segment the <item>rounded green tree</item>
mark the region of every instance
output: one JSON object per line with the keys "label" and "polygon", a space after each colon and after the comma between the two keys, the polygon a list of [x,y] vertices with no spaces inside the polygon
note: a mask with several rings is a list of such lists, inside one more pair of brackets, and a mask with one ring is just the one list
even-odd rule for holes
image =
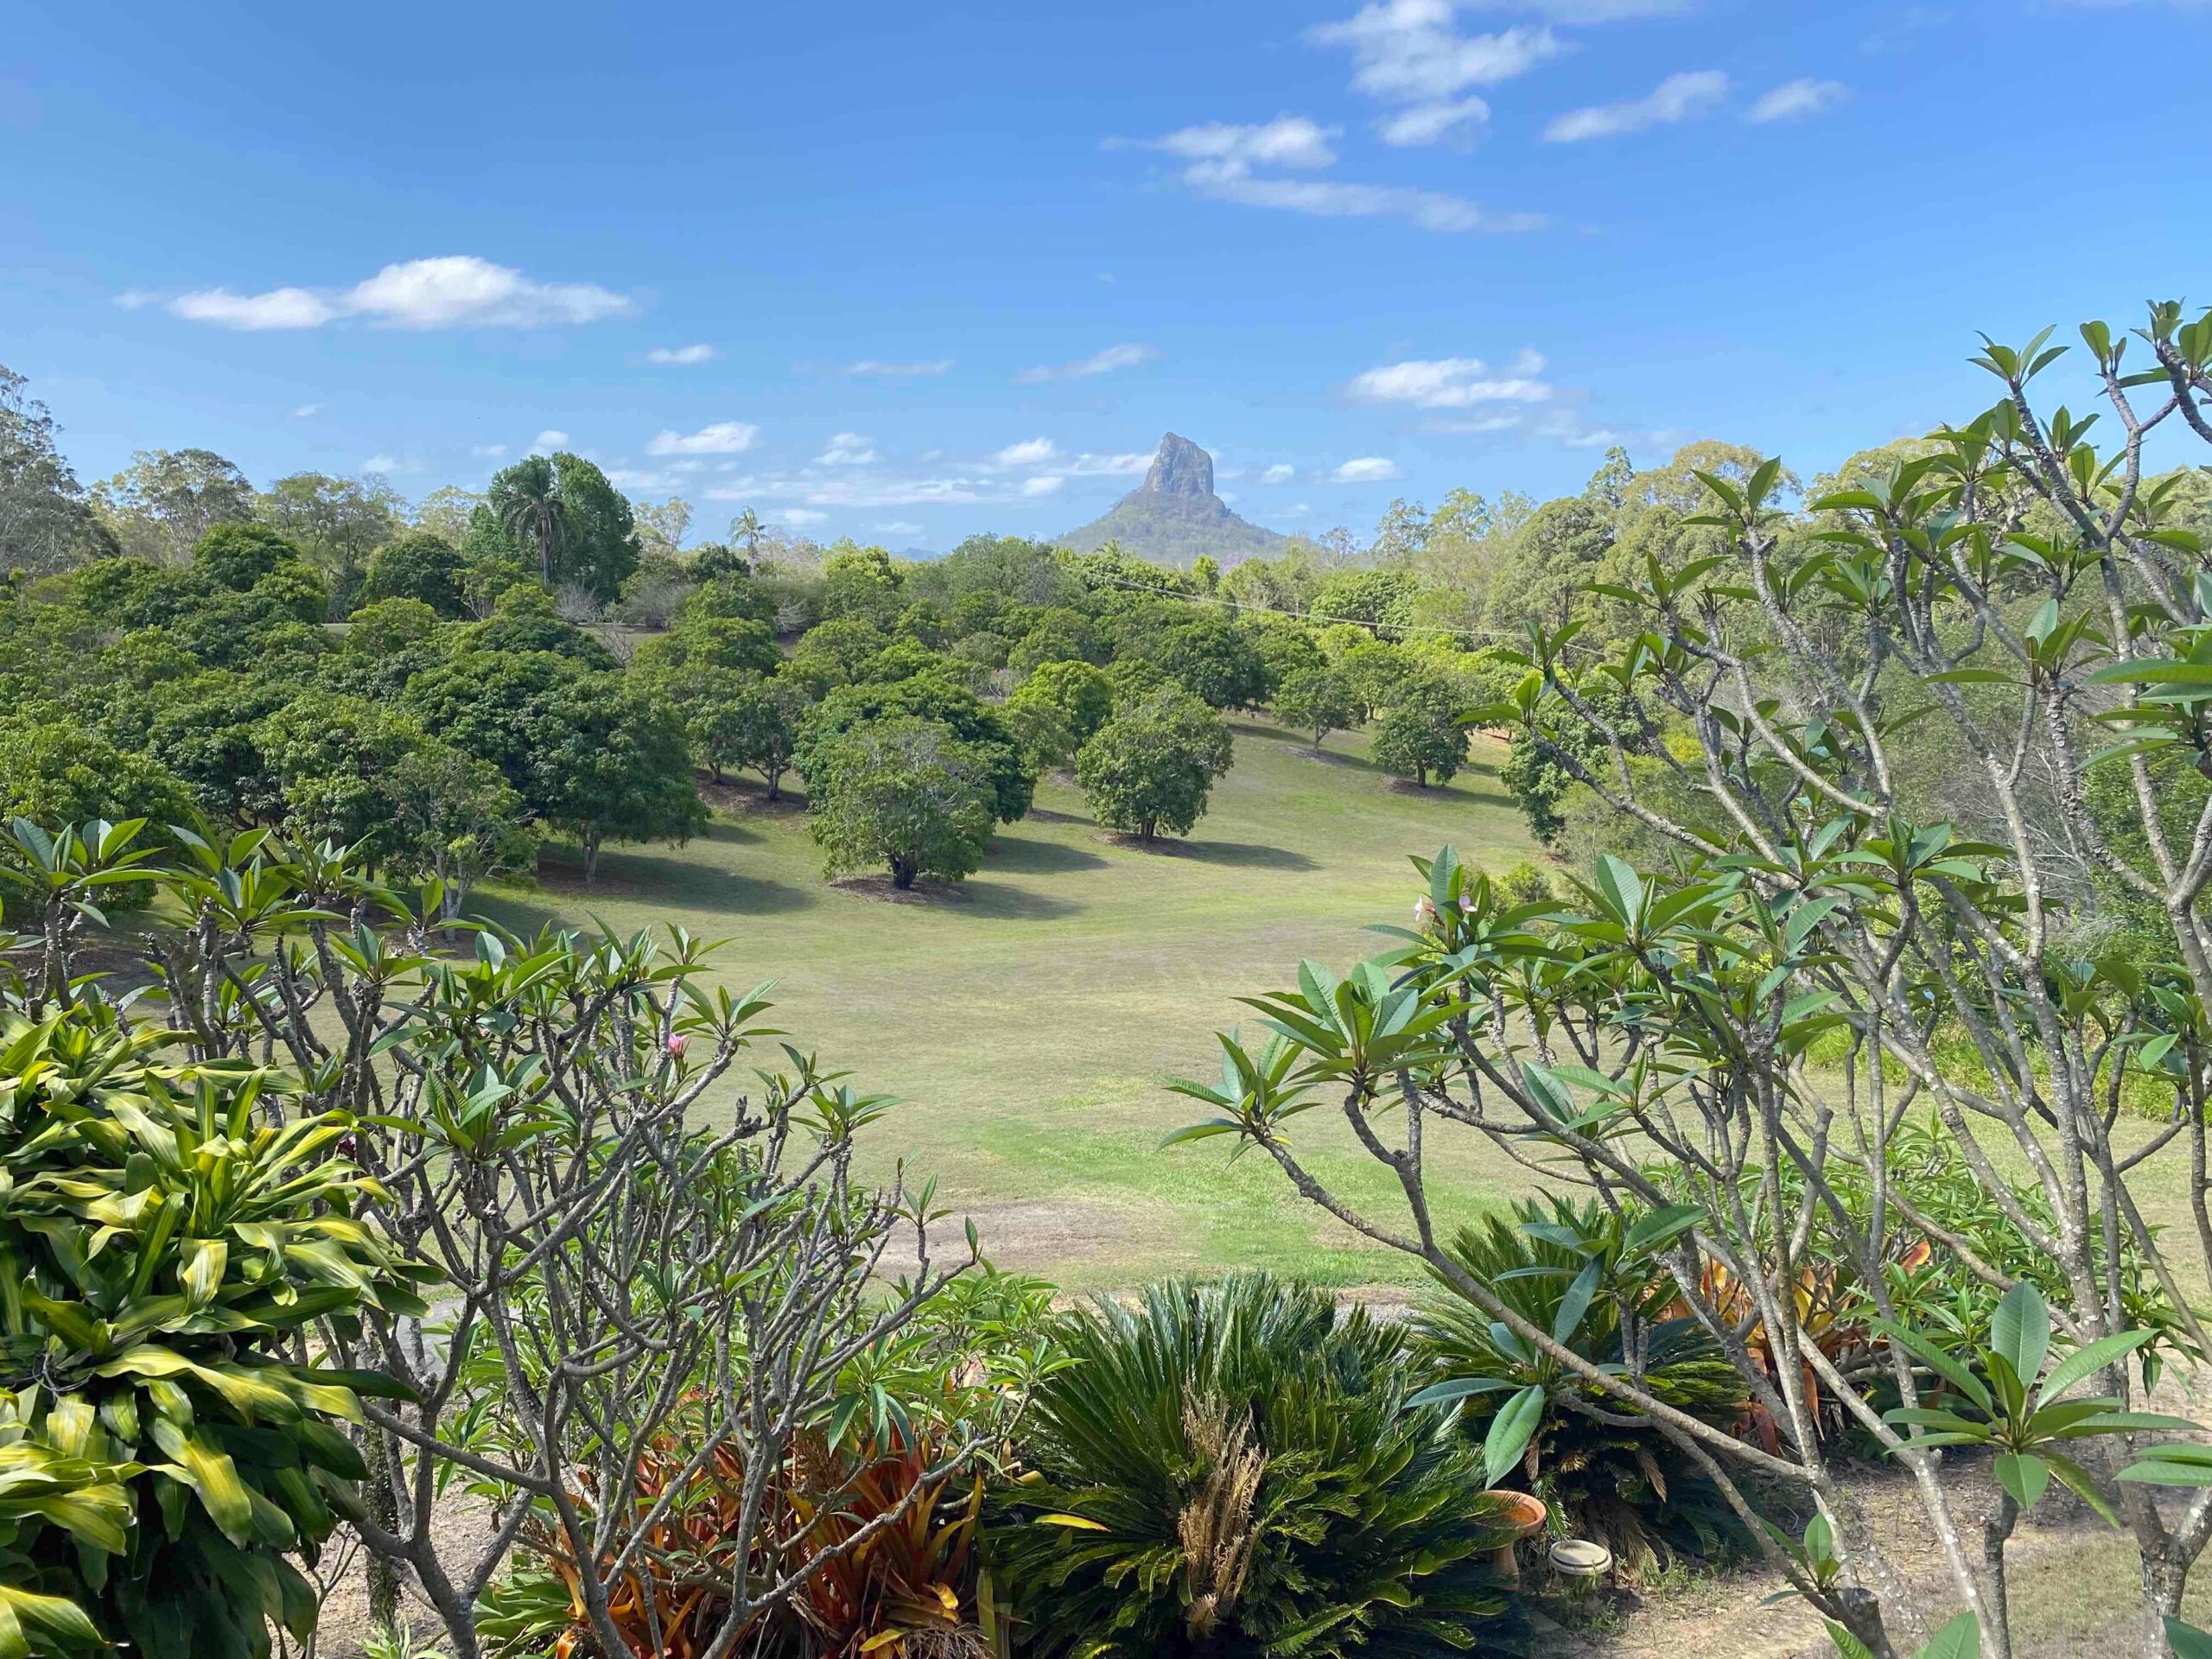
{"label": "rounded green tree", "polygon": [[922,874],[959,880],[979,868],[992,836],[995,800],[988,757],[960,741],[948,727],[910,715],[861,721],[823,741],[810,756],[810,832],[825,854],[825,873],[833,877],[870,868],[888,867],[895,888],[907,891]]}
{"label": "rounded green tree", "polygon": [[1449,782],[1465,760],[1467,735],[1459,718],[1461,699],[1452,688],[1438,681],[1419,682],[1402,691],[1383,714],[1374,739],[1372,755],[1378,766],[1424,788]]}
{"label": "rounded green tree", "polygon": [[1359,709],[1351,690],[1340,677],[1326,668],[1309,667],[1295,671],[1283,681],[1274,699],[1274,714],[1287,725],[1313,733],[1313,747],[1319,751],[1327,733],[1357,724]]}
{"label": "rounded green tree", "polygon": [[1109,721],[1084,745],[1077,758],[1076,775],[1101,825],[1133,833],[1148,844],[1161,832],[1186,835],[1205,811],[1212,782],[1228,772],[1234,758],[1230,735],[1224,719],[1197,697],[1178,689],[1159,690]]}

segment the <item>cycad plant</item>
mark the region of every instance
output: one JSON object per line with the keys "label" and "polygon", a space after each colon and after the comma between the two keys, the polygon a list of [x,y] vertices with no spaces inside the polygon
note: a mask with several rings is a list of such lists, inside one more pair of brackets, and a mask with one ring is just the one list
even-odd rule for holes
{"label": "cycad plant", "polygon": [[1025,1471],[999,1495],[985,1543],[995,1583],[1011,1604],[1026,1650],[1049,1659],[1278,1659],[1518,1650],[1522,1627],[1487,1554],[1512,1536],[1502,1501],[1482,1491],[1480,1458],[1438,1409],[1408,1407],[1414,1379],[1402,1334],[1312,1288],[1254,1274],[1209,1286],[1180,1280],[1152,1287],[1135,1308],[1104,1301],[1069,1318],[1062,1338],[1070,1364],[1039,1383],[1019,1448]]}
{"label": "cycad plant", "polygon": [[[1703,1555],[1725,1548],[1738,1529],[1725,1503],[1694,1463],[1654,1428],[1623,1424],[1617,1403],[1445,1286],[1421,1301],[1408,1322],[1428,1379],[1424,1402],[1459,1402],[1469,1438],[1493,1450],[1491,1475],[1543,1499],[1556,1529],[1605,1541],[1628,1572],[1643,1571],[1669,1552]],[[1680,1206],[1628,1217],[1555,1196],[1458,1230],[1450,1247],[1458,1262],[1522,1316],[1595,1364],[1630,1372],[1662,1402],[1721,1426],[1737,1421],[1746,1402],[1742,1382],[1713,1339],[1691,1319],[1663,1317],[1674,1292],[1656,1254],[1700,1213]],[[1575,1403],[1601,1407],[1609,1422],[1574,1408]]]}

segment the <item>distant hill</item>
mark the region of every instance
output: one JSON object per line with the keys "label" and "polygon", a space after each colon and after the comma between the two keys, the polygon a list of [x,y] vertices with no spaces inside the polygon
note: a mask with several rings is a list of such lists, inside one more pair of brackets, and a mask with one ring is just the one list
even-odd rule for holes
{"label": "distant hill", "polygon": [[1056,538],[1058,544],[1078,552],[1094,551],[1109,541],[1117,542],[1124,552],[1157,563],[1185,567],[1209,554],[1225,568],[1254,557],[1275,557],[1289,547],[1292,538],[1252,524],[1237,516],[1214,492],[1213,464],[1209,453],[1190,441],[1171,432],[1164,436],[1144,483],[1098,519]]}

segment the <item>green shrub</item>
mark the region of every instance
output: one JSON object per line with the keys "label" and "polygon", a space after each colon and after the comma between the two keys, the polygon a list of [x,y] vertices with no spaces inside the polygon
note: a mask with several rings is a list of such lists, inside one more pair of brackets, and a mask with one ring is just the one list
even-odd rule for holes
{"label": "green shrub", "polygon": [[316,1369],[293,1357],[303,1332],[369,1302],[420,1313],[410,1270],[366,1217],[364,1182],[341,1150],[353,1121],[340,1113],[289,1116],[276,1076],[234,1064],[193,1062],[171,1033],[126,1026],[97,997],[29,1019],[16,987],[0,1020],[0,1648],[28,1631],[37,1651],[127,1649],[143,1659],[254,1659],[270,1653],[272,1623],[302,1638],[314,1628],[318,1599],[292,1557],[312,1560],[349,1505],[363,1462],[342,1428],[362,1392],[388,1391],[385,1378]]}
{"label": "green shrub", "polygon": [[[1599,1405],[1618,1416],[1620,1406],[1446,1286],[1421,1300],[1409,1322],[1427,1374],[1444,1385],[1428,1393],[1460,1395],[1468,1434],[1479,1444],[1499,1411],[1523,1389],[1544,1389],[1543,1411],[1515,1475],[1500,1478],[1546,1502],[1554,1531],[1605,1541],[1630,1573],[1649,1570],[1672,1552],[1702,1556],[1726,1549],[1739,1530],[1715,1487],[1656,1428],[1610,1426],[1574,1409],[1572,1402]],[[1603,1366],[1628,1365],[1656,1399],[1722,1427],[1739,1420],[1746,1397],[1743,1382],[1716,1343],[1691,1319],[1665,1317],[1674,1290],[1663,1267],[1639,1242],[1633,1223],[1609,1214],[1594,1200],[1580,1206],[1559,1198],[1523,1202],[1509,1216],[1492,1215],[1454,1235],[1449,1254],[1510,1307],[1588,1360]]]}
{"label": "green shrub", "polygon": [[1407,1408],[1413,1372],[1402,1334],[1358,1310],[1342,1313],[1324,1292],[1254,1274],[1208,1287],[1182,1280],[1153,1287],[1134,1310],[1106,1301],[1070,1318],[1060,1338],[1069,1364],[1039,1385],[1019,1451],[1028,1471],[1000,1495],[986,1548],[1030,1651],[1046,1659],[1161,1659],[1215,1655],[1277,1659],[1510,1650],[1521,1626],[1486,1555],[1511,1535],[1497,1518],[1502,1502],[1481,1491],[1479,1458],[1437,1410]]}

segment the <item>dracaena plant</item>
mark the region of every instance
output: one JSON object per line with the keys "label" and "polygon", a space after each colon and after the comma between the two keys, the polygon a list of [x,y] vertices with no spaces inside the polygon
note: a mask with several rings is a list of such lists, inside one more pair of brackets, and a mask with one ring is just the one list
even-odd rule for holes
{"label": "dracaena plant", "polygon": [[[297,1111],[292,1078],[242,1060],[194,1060],[175,1033],[128,1020],[92,986],[64,984],[59,999],[29,993],[18,980],[0,996],[0,1652],[124,1651],[155,1658],[268,1654],[276,1627],[302,1638],[312,1629],[318,1599],[303,1573],[355,1500],[364,1464],[347,1430],[362,1420],[361,1397],[400,1392],[390,1376],[329,1364],[318,1329],[359,1329],[365,1313],[419,1316],[427,1270],[396,1248],[372,1214],[381,1192],[345,1153],[359,1124],[342,1110]],[[132,829],[95,826],[51,844],[117,849]]]}

